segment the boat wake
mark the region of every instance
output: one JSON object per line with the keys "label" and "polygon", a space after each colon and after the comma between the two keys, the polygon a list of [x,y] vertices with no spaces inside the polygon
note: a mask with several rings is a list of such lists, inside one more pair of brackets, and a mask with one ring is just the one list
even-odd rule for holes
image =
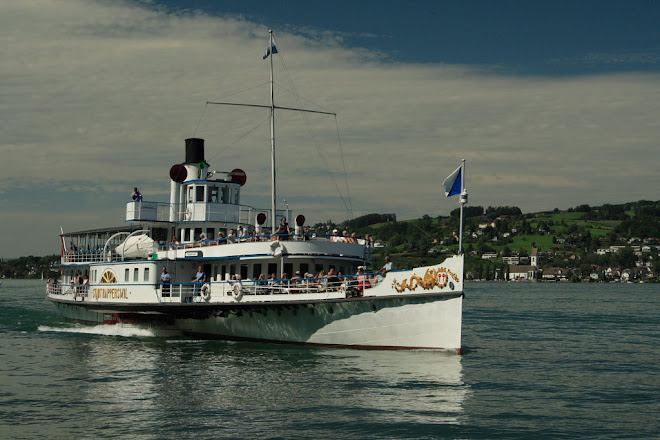
{"label": "boat wake", "polygon": [[72,327],[55,327],[40,325],[37,330],[44,332],[73,333],[101,335],[108,336],[129,337],[167,337],[180,336],[180,332],[173,329],[169,329],[149,327],[143,327],[133,324],[116,324],[114,325],[102,325],[88,326],[80,325]]}

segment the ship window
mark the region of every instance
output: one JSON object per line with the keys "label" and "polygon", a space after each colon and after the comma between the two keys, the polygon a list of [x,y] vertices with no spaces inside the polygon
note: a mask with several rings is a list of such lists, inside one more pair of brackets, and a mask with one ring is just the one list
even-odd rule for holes
{"label": "ship window", "polygon": [[253,279],[257,279],[262,273],[262,265],[260,264],[254,264],[253,267],[253,272],[252,277]]}
{"label": "ship window", "polygon": [[226,265],[222,265],[221,268],[221,279],[224,281],[226,277],[225,276],[227,272],[227,270]]}
{"label": "ship window", "polygon": [[301,263],[300,265],[300,269],[301,275],[302,276],[309,271],[309,264],[305,263]]}
{"label": "ship window", "polygon": [[143,280],[144,282],[148,282],[149,280],[149,272],[150,272],[149,268],[145,268],[144,271],[144,275]]}
{"label": "ship window", "polygon": [[285,263],[283,266],[283,270],[286,278],[291,278],[293,275],[293,264],[291,263]]}
{"label": "ship window", "polygon": [[248,265],[246,264],[241,264],[240,269],[240,273],[241,279],[245,280],[246,279],[248,278]]}
{"label": "ship window", "polygon": [[239,204],[239,190],[237,189],[236,188],[233,192],[233,204]]}
{"label": "ship window", "polygon": [[229,188],[225,186],[224,185],[221,189],[222,197],[222,203],[229,203]]}
{"label": "ship window", "polygon": [[219,201],[219,189],[217,186],[213,186],[209,188],[209,197],[208,202],[213,203],[218,203]]}
{"label": "ship window", "polygon": [[205,199],[204,194],[205,190],[205,186],[201,185],[196,185],[196,201],[199,202],[204,202]]}
{"label": "ship window", "polygon": [[190,202],[188,203],[193,202],[193,195],[194,187],[195,186],[191,185],[186,189],[188,189],[187,193],[187,201]]}
{"label": "ship window", "polygon": [[232,263],[230,266],[229,264],[229,271],[230,275],[234,275],[236,274],[235,269],[236,271],[234,263],[233,265]]}
{"label": "ship window", "polygon": [[128,269],[125,269],[125,273],[124,282],[129,282],[130,273],[130,269],[126,268]]}
{"label": "ship window", "polygon": [[268,266],[268,275],[273,274],[275,274],[276,277],[278,277],[277,270],[277,263],[269,263]]}
{"label": "ship window", "polygon": [[156,242],[163,243],[167,241],[168,231],[166,228],[154,228],[151,232],[152,239],[156,241]]}
{"label": "ship window", "polygon": [[135,267],[133,275],[133,280],[134,282],[138,282],[139,278],[139,269]]}
{"label": "ship window", "polygon": [[315,264],[315,273],[318,273],[322,271],[323,269],[323,265],[321,264]]}

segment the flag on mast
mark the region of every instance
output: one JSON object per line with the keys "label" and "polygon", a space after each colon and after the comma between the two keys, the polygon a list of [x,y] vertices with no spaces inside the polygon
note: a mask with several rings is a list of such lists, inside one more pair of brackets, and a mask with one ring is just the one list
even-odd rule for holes
{"label": "flag on mast", "polygon": [[269,41],[265,55],[263,57],[264,60],[268,58],[269,55],[278,53],[278,51],[276,47],[274,36],[269,37]]}
{"label": "flag on mast", "polygon": [[462,164],[450,175],[444,180],[443,185],[445,189],[446,198],[448,197],[461,194],[462,190]]}

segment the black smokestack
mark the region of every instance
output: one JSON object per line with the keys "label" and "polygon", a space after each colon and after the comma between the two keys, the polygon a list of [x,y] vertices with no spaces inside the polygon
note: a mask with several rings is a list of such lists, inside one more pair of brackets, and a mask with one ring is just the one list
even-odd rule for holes
{"label": "black smokestack", "polygon": [[185,164],[198,164],[201,162],[205,162],[204,155],[204,139],[196,138],[190,138],[185,140],[186,146],[186,155]]}

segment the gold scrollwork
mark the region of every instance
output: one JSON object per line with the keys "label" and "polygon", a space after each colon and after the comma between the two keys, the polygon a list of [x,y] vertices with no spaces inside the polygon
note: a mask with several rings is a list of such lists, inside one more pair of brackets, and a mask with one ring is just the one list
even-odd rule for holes
{"label": "gold scrollwork", "polygon": [[442,289],[447,286],[450,277],[451,278],[458,283],[459,279],[458,276],[453,272],[445,268],[440,268],[438,269],[427,269],[423,278],[414,273],[411,277],[400,282],[396,279],[393,280],[392,286],[397,292],[401,293],[407,290],[413,291],[420,287],[427,291],[437,286]]}

